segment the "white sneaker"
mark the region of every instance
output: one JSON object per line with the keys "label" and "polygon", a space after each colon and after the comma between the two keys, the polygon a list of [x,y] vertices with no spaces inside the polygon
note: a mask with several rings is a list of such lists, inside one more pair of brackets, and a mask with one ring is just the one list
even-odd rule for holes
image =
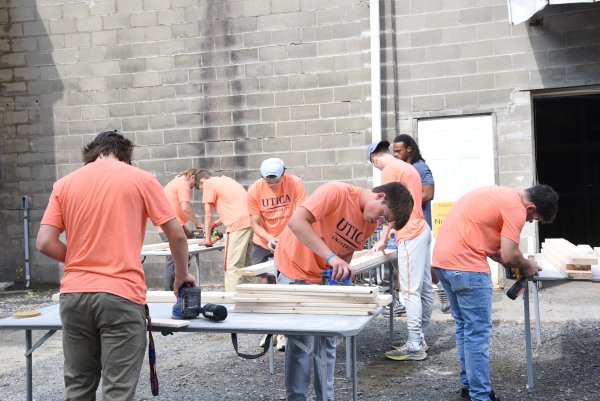
{"label": "white sneaker", "polygon": [[287,343],[287,339],[286,336],[282,335],[277,335],[276,338],[276,349],[279,351],[285,351]]}

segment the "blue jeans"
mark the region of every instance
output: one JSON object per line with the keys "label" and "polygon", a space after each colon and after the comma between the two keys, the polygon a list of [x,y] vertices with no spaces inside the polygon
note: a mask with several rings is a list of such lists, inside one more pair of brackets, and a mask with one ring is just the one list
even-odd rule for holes
{"label": "blue jeans", "polygon": [[488,401],[491,390],[489,362],[489,347],[492,335],[492,282],[489,273],[469,272],[435,268],[436,273],[442,284],[450,302],[452,314],[456,324],[456,348],[461,370],[460,380],[464,388],[469,388],[469,394],[472,401]]}

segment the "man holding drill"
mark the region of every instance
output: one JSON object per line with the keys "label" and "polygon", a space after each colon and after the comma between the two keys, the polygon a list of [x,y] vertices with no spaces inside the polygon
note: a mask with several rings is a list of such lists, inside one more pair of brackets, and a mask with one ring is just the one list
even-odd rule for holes
{"label": "man holding drill", "polygon": [[[363,249],[366,241],[379,224],[390,224],[399,229],[406,224],[413,206],[413,200],[408,190],[400,183],[390,183],[369,190],[338,182],[331,182],[321,186],[304,202],[297,207],[288,224],[280,236],[279,243],[275,250],[275,261],[277,269],[277,283],[282,284],[301,283],[312,284],[321,284],[322,272],[332,268],[331,278],[336,281],[342,281],[352,276],[352,269],[349,264],[355,251]],[[285,382],[288,401],[306,401],[311,368],[310,356],[293,341],[288,340],[285,357]],[[317,401],[334,400],[333,382],[335,362],[335,337],[326,337],[327,368],[326,377],[322,376],[319,366],[315,363],[315,378],[314,383]],[[320,336],[294,336],[295,340],[300,342],[316,355],[320,355]],[[327,390],[327,400],[322,399],[323,385]]]}
{"label": "man holding drill", "polygon": [[536,274],[540,269],[534,260],[525,259],[519,248],[520,233],[525,223],[536,220],[542,223],[551,223],[557,214],[558,194],[548,185],[538,185],[523,190],[493,186],[480,188],[467,193],[455,203],[441,227],[434,247],[432,263],[444,287],[451,305],[451,312],[456,324],[456,347],[461,371],[459,376],[462,386],[460,393],[461,399],[476,401],[493,401],[498,400],[491,387],[489,368],[489,346],[492,334],[492,282],[487,257],[505,266],[519,267],[527,278]]}
{"label": "man holding drill", "polygon": [[[102,378],[103,401],[133,400],[146,348],[146,285],[140,255],[148,219],[161,228],[168,238],[175,265],[175,285],[178,289],[185,281],[195,285],[195,279],[187,270],[188,249],[185,235],[170,206],[159,183],[154,176],[130,165],[134,144],[115,131],[100,133],[83,151],[84,166],[58,180],[54,185],[37,237],[36,246],[41,253],[64,264],[64,275],[61,281],[60,296],[60,314],[63,332],[64,376],[67,400],[95,400],[97,387]],[[66,243],[59,237],[63,231],[66,235]]]}

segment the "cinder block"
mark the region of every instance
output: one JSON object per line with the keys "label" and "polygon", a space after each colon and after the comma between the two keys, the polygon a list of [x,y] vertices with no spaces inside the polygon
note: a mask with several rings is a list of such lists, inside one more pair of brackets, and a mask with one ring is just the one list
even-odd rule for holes
{"label": "cinder block", "polygon": [[145,40],[150,41],[154,41],[167,40],[172,38],[173,36],[171,31],[171,27],[167,25],[168,26],[153,26],[144,28],[144,32]]}
{"label": "cinder block", "polygon": [[246,17],[254,16],[267,15],[271,13],[271,0],[255,0],[251,2],[243,2],[243,16]]}
{"label": "cinder block", "polygon": [[125,74],[121,75],[112,75],[107,77],[107,88],[110,89],[128,88],[132,86],[133,82],[133,78],[132,74]]}
{"label": "cinder block", "polygon": [[80,89],[83,91],[102,91],[107,89],[106,77],[89,77],[80,79]]}
{"label": "cinder block", "polygon": [[467,25],[488,23],[493,20],[493,6],[479,6],[460,10],[459,23]]}
{"label": "cinder block", "polygon": [[350,115],[349,106],[348,102],[343,102],[339,103],[335,103],[325,104],[320,105],[320,112],[321,118],[346,117]]}
{"label": "cinder block", "polygon": [[413,105],[412,110],[416,112],[421,111],[426,111],[441,110],[444,108],[445,104],[444,100],[444,96],[440,95],[433,95],[429,96],[418,96],[413,98]]}
{"label": "cinder block", "polygon": [[271,138],[275,137],[276,130],[276,126],[273,122],[269,124],[249,124],[247,127],[247,136],[250,138]]}
{"label": "cinder block", "polygon": [[149,127],[148,117],[127,117],[121,119],[122,123],[123,130],[127,132],[146,131]]}
{"label": "cinder block", "polygon": [[148,118],[149,129],[153,130],[172,129],[177,127],[177,121],[175,115],[160,115],[158,116],[152,116]]}
{"label": "cinder block", "polygon": [[[263,151],[266,153],[272,153],[285,152],[291,150],[291,144],[292,138],[288,137],[286,138],[263,138]],[[286,159],[286,166],[288,163]],[[249,134],[250,136],[250,131]]]}
{"label": "cinder block", "polygon": [[273,122],[288,121],[290,118],[290,112],[289,107],[276,107],[272,108],[265,108],[261,110],[261,120],[264,122]]}
{"label": "cinder block", "polygon": [[135,13],[131,15],[130,20],[130,25],[133,27],[141,27],[154,26],[158,25],[158,13],[155,11],[148,11],[141,13]]}
{"label": "cinder block", "polygon": [[[109,14],[102,16],[103,29],[108,30],[128,28],[129,26],[129,16],[126,14]],[[126,1],[128,0],[123,0]]]}
{"label": "cinder block", "polygon": [[271,12],[274,14],[283,13],[287,13],[300,11],[300,0],[288,0],[284,1],[277,1],[272,3],[271,8]]}
{"label": "cinder block", "polygon": [[145,27],[139,27],[137,28],[133,28],[118,30],[117,33],[117,41],[119,44],[123,44],[143,42],[145,39]]}
{"label": "cinder block", "polygon": [[[80,118],[84,120],[90,120],[103,119],[108,118],[108,111],[106,106],[84,106],[80,108]],[[77,109],[76,107],[71,109]]]}
{"label": "cinder block", "polygon": [[323,120],[312,120],[306,121],[306,135],[322,134],[326,134],[335,132],[335,119],[330,119],[326,120],[322,119]]}
{"label": "cinder block", "polygon": [[147,72],[141,73],[133,74],[132,85],[135,87],[152,86],[156,86],[160,84],[160,73],[156,72]]}
{"label": "cinder block", "polygon": [[343,86],[348,85],[350,80],[348,72],[344,71],[337,72],[322,72],[318,74],[319,87],[339,86]]}
{"label": "cinder block", "polygon": [[332,31],[330,26],[314,26],[312,27],[308,27],[302,28],[301,32],[302,42],[325,41],[332,39]]}
{"label": "cinder block", "polygon": [[50,26],[49,33],[54,34],[61,34],[72,33],[76,32],[76,20],[71,18],[65,18],[58,20],[50,20]]}
{"label": "cinder block", "polygon": [[143,0],[116,0],[116,6],[117,12],[122,13],[140,12],[144,10]]}

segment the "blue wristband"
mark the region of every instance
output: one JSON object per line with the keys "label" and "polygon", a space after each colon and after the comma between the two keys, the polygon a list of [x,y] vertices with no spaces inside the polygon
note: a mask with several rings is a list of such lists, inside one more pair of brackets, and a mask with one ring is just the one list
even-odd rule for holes
{"label": "blue wristband", "polygon": [[333,252],[326,258],[326,264],[329,264],[330,260],[334,257],[338,255],[337,254]]}

